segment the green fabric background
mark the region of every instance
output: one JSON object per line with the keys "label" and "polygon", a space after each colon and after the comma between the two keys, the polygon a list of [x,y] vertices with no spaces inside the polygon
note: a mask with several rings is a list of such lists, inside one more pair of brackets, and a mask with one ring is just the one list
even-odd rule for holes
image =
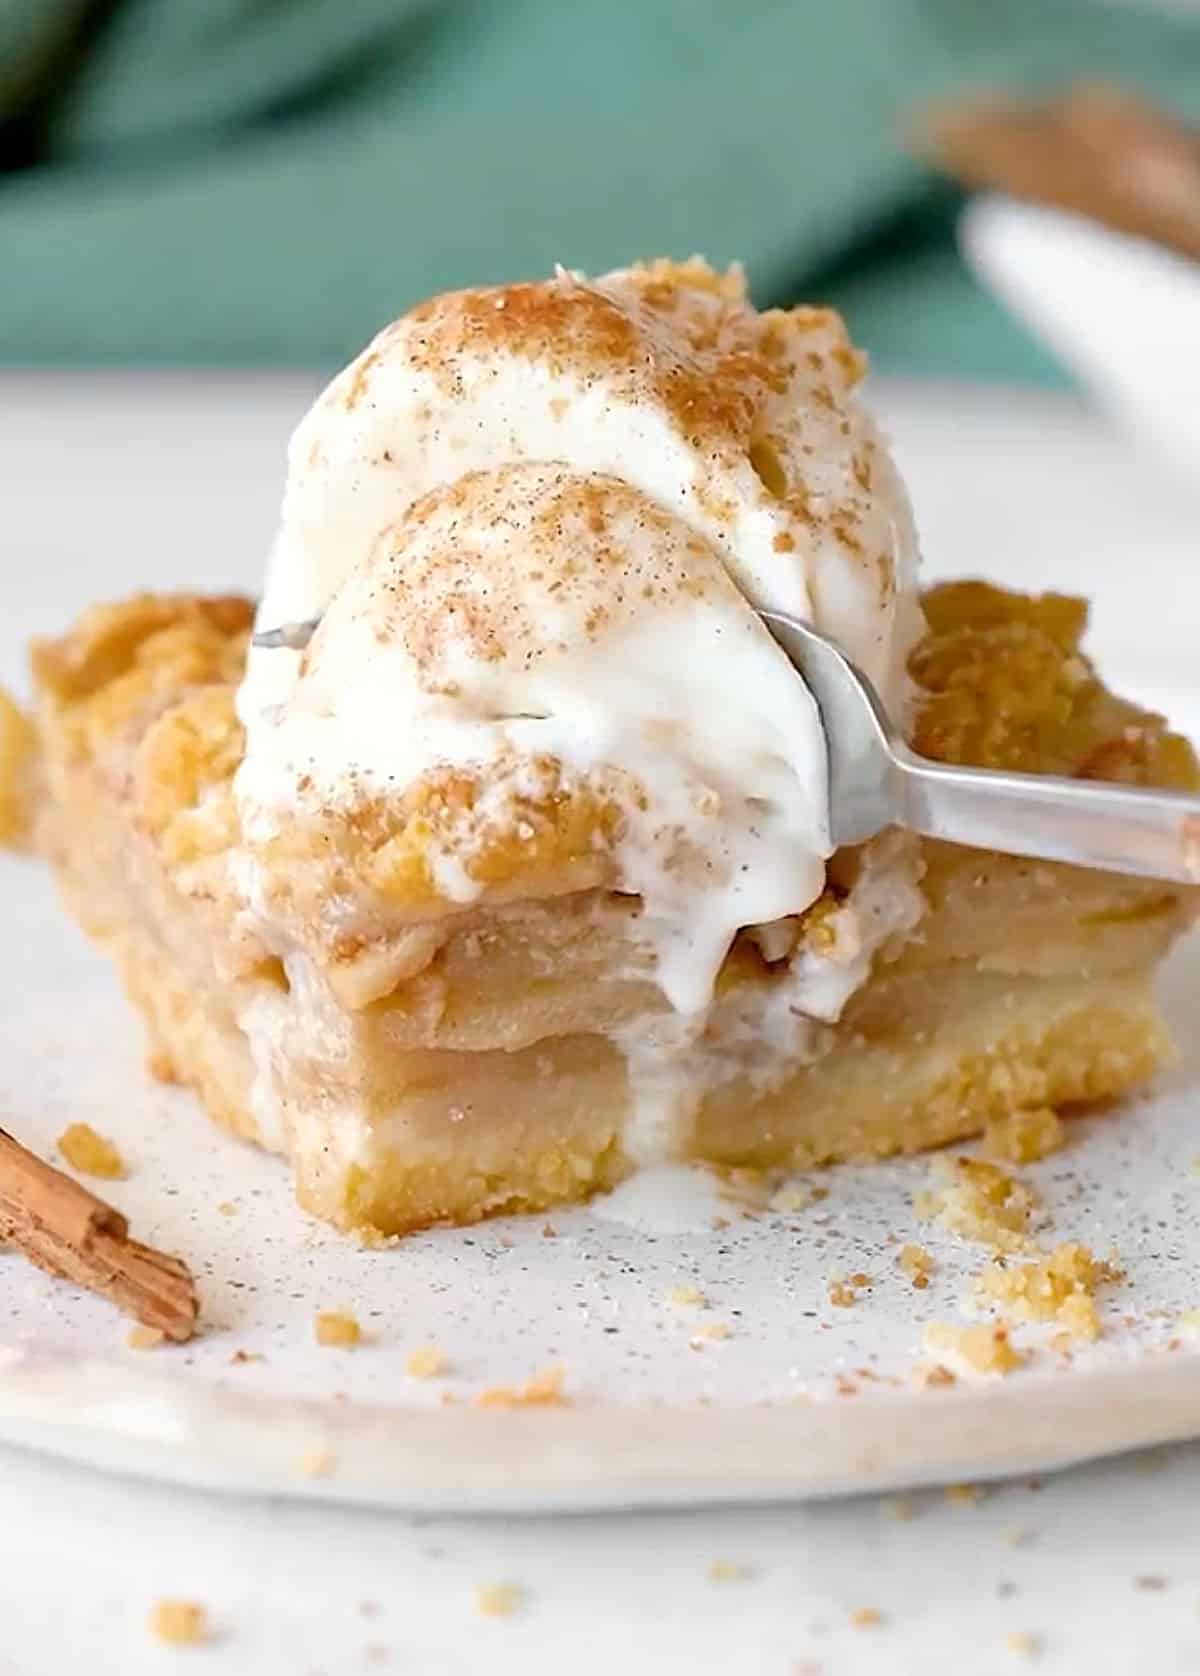
{"label": "green fabric background", "polygon": [[331,363],[345,358],[380,324],[421,295],[451,285],[547,272],[555,260],[594,271],[656,252],[745,258],[758,301],[835,300],[882,367],[1044,380],[1057,374],[1041,352],[972,285],[953,250],[954,195],[905,157],[895,136],[914,100],[971,84],[1036,87],[1091,73],[1119,78],[1200,116],[1200,23],[1102,0],[0,0],[0,360],[29,363]]}

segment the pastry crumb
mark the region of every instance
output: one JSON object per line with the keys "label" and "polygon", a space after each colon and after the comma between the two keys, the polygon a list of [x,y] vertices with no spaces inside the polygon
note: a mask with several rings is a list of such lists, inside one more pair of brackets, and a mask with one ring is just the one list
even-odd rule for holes
{"label": "pastry crumb", "polygon": [[436,1346],[424,1346],[411,1352],[406,1360],[405,1371],[409,1377],[423,1379],[435,1378],[446,1373],[449,1365],[447,1359]]}
{"label": "pastry crumb", "polygon": [[906,1243],[901,1248],[896,1260],[898,1265],[908,1278],[915,1289],[924,1290],[929,1286],[929,1278],[935,1267],[934,1261],[930,1253],[923,1247],[914,1243]]}
{"label": "pastry crumb", "polygon": [[884,1621],[883,1613],[877,1608],[872,1606],[861,1606],[852,1610],[850,1616],[851,1623],[855,1628],[874,1627],[881,1625]]}
{"label": "pastry crumb", "polygon": [[689,1339],[689,1343],[692,1348],[700,1349],[707,1342],[728,1340],[731,1336],[732,1330],[728,1323],[718,1321],[702,1325],[695,1330]]}
{"label": "pastry crumb", "polygon": [[82,1173],[104,1179],[122,1179],[126,1173],[121,1155],[116,1146],[85,1123],[76,1122],[69,1125],[59,1136],[56,1143],[59,1153],[70,1166]]}
{"label": "pastry crumb", "polygon": [[927,1350],[952,1351],[975,1373],[1004,1376],[1021,1366],[1028,1358],[1011,1343],[1008,1324],[1001,1322],[964,1326],[943,1322],[934,1322],[925,1329],[924,1344]]}
{"label": "pastry crumb", "polygon": [[1055,1111],[1049,1108],[1012,1111],[988,1123],[983,1134],[983,1150],[991,1159],[1017,1164],[1034,1162],[1061,1149],[1066,1141],[1066,1127]]}
{"label": "pastry crumb", "polygon": [[353,1315],[343,1312],[321,1312],[314,1318],[314,1336],[319,1346],[348,1348],[358,1346],[362,1340],[362,1332],[358,1321]]}
{"label": "pastry crumb", "polygon": [[1088,1341],[1098,1339],[1101,1329],[1094,1299],[1099,1286],[1117,1283],[1122,1277],[1120,1271],[1108,1262],[1096,1260],[1087,1246],[1068,1241],[1032,1261],[1009,1265],[1002,1256],[993,1259],[976,1283],[976,1289],[986,1298],[1002,1304],[1019,1319],[1031,1321],[1056,1321],[1071,1337]]}
{"label": "pastry crumb", "polygon": [[951,1386],[956,1383],[956,1376],[948,1367],[941,1363],[934,1364],[916,1369],[916,1381],[922,1388],[943,1388]]}
{"label": "pastry crumb", "polygon": [[253,1362],[265,1361],[265,1357],[262,1353],[252,1352],[239,1348],[234,1350],[230,1355],[229,1360],[230,1364],[235,1365],[247,1364]]}
{"label": "pastry crumb", "polygon": [[1039,1202],[1033,1188],[988,1159],[937,1154],[930,1163],[931,1187],[917,1194],[913,1202],[918,1215],[927,1220],[933,1220],[964,1239],[1008,1253],[1030,1249],[1029,1222]]}
{"label": "pastry crumb", "polygon": [[197,1602],[162,1598],[153,1605],[149,1618],[150,1634],[162,1643],[172,1645],[193,1645],[205,1640],[207,1633],[207,1616],[205,1607]]}
{"label": "pastry crumb", "polygon": [[505,1617],[511,1615],[517,1608],[521,1601],[523,1592],[518,1586],[508,1583],[481,1584],[475,1591],[475,1602],[477,1611],[483,1616],[492,1617]]}
{"label": "pastry crumb", "polygon": [[710,1580],[716,1582],[743,1581],[750,1579],[753,1575],[753,1569],[747,1565],[721,1558],[717,1558],[710,1562],[707,1574]]}
{"label": "pastry crumb", "polygon": [[1025,1631],[1014,1631],[1007,1634],[1005,1638],[1006,1649],[1015,1656],[1027,1659],[1034,1659],[1040,1654],[1042,1643],[1038,1635]]}
{"label": "pastry crumb", "polygon": [[139,1323],[132,1327],[126,1335],[125,1342],[128,1348],[141,1351],[153,1348],[163,1343],[165,1336],[163,1329]]}
{"label": "pastry crumb", "polygon": [[818,1200],[818,1195],[814,1189],[803,1183],[784,1183],[772,1196],[769,1202],[769,1208],[775,1212],[795,1213],[806,1209]]}
{"label": "pastry crumb", "polygon": [[1186,1338],[1200,1338],[1200,1307],[1186,1311],[1178,1317],[1177,1324]]}
{"label": "pastry crumb", "polygon": [[223,1201],[216,1206],[220,1215],[227,1217],[231,1217],[236,1214],[237,1210],[236,1204],[230,1201]]}
{"label": "pastry crumb", "polygon": [[475,1399],[476,1407],[514,1409],[530,1407],[563,1407],[569,1405],[569,1399],[563,1392],[564,1372],[561,1367],[553,1367],[534,1377],[524,1387],[492,1387],[480,1392]]}
{"label": "pastry crumb", "polygon": [[304,1476],[312,1478],[326,1477],[332,1472],[336,1464],[336,1458],[331,1450],[323,1447],[306,1451],[300,1459],[300,1470]]}
{"label": "pastry crumb", "polygon": [[945,1486],[944,1499],[953,1505],[976,1506],[985,1498],[986,1490],[984,1486],[965,1483],[959,1483]]}
{"label": "pastry crumb", "polygon": [[828,1301],[835,1307],[852,1307],[858,1300],[859,1291],[870,1288],[872,1283],[869,1276],[860,1272],[845,1277],[839,1270],[830,1275],[828,1290]]}
{"label": "pastry crumb", "polygon": [[666,1301],[670,1304],[677,1306],[707,1307],[707,1299],[704,1293],[694,1285],[680,1285],[670,1289],[666,1295]]}

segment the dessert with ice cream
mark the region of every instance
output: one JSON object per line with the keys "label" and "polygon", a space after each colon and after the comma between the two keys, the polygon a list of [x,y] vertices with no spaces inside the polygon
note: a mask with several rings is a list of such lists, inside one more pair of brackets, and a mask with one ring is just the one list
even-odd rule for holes
{"label": "dessert with ice cream", "polygon": [[973,582],[918,593],[914,520],[884,443],[855,394],[863,363],[828,310],[754,311],[739,280],[695,262],[448,294],[402,316],[332,383],[293,437],[281,522],[255,624],[270,643],[249,647],[252,607],[243,600],[147,597],[90,611],[63,640],[35,649],[36,722],[9,728],[10,828],[25,823],[84,927],[107,944],[149,1028],[154,1071],[193,1085],[218,1123],[290,1157],[303,1203],[343,1227],[379,1234],[579,1200],[656,1161],[795,1167],[932,1147],[1008,1117],[1116,1095],[1147,1080],[1169,1049],[1150,994],[1150,971],[1193,911],[1187,889],[887,834],[851,851],[830,846],[824,739],[815,702],[757,614],[774,608],[813,621],[871,677],[922,753],[958,762],[1194,788],[1200,781],[1190,749],[1159,720],[1109,695],[1079,652],[1084,607],[1060,596],[1027,599]]}

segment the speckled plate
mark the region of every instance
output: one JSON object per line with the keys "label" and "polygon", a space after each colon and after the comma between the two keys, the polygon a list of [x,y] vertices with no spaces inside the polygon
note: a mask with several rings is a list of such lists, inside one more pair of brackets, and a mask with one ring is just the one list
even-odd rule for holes
{"label": "speckled plate", "polygon": [[[138,1033],[107,966],[62,916],[39,869],[0,858],[0,1121],[47,1154],[67,1121],[83,1119],[119,1141],[131,1173],[111,1191],[139,1235],[185,1252],[201,1278],[206,1333],[191,1346],[132,1352],[115,1312],[0,1252],[0,1437],[108,1467],[235,1491],[263,1490],[427,1508],[587,1508],[814,1495],[1030,1470],[1200,1431],[1200,1347],[1176,1325],[1200,1292],[1200,1044],[1195,1044],[1200,940],[1181,948],[1163,979],[1166,1003],[1187,1055],[1150,1100],[1072,1130],[1073,1145],[1034,1169],[1054,1236],[1119,1248],[1130,1277],[1105,1306],[1106,1337],[1069,1363],[1045,1350],[1011,1377],[920,1391],[911,1383],[925,1321],[949,1318],[983,1254],[917,1222],[911,1205],[924,1163],[831,1172],[825,1201],[749,1219],[694,1179],[657,1181],[618,1202],[540,1221],[427,1234],[382,1252],[362,1253],[296,1211],[284,1167],[215,1133],[187,1095],[147,1083]],[[145,380],[20,383],[0,406],[6,552],[25,555],[4,573],[0,679],[19,679],[20,648],[31,633],[55,631],[84,602],[147,586],[253,587],[276,513],[281,442],[310,385]],[[1018,587],[1062,587],[1094,596],[1092,644],[1113,680],[1200,734],[1194,627],[1200,615],[1195,498],[1129,451],[1066,397],[889,386],[877,392],[913,493],[932,576],[982,570]],[[505,1412],[472,1404],[483,1388],[516,1385],[559,1366],[571,1406]],[[368,1342],[350,1353],[314,1347],[313,1314],[341,1307],[360,1317]],[[915,1293],[895,1265],[896,1243],[918,1236],[939,1264],[929,1290]],[[828,1305],[834,1270],[873,1277],[854,1308]],[[409,1378],[409,1353],[434,1344],[450,1364],[444,1380]],[[667,1302],[678,1287],[702,1289],[708,1309]],[[715,1324],[729,1337],[691,1340]]]}
{"label": "speckled plate", "polygon": [[[1104,1305],[1105,1337],[1068,1360],[1045,1348],[1008,1378],[962,1378],[945,1390],[916,1386],[923,1324],[952,1317],[983,1252],[917,1220],[911,1200],[928,1175],[923,1161],[832,1172],[819,1183],[829,1194],[793,1211],[722,1200],[705,1172],[655,1175],[586,1210],[419,1235],[383,1251],[361,1251],[296,1210],[284,1166],[215,1132],[187,1094],[150,1085],[142,1070],[139,1039],[106,966],[63,919],[41,873],[9,861],[0,870],[0,913],[21,967],[6,974],[0,1024],[0,1107],[21,1137],[48,1156],[67,1121],[83,1120],[117,1140],[130,1171],[111,1193],[141,1237],[187,1254],[202,1285],[204,1334],[186,1348],[128,1349],[127,1326],[106,1303],[49,1280],[11,1253],[0,1257],[0,1437],[114,1468],[231,1490],[249,1489],[433,1508],[547,1509],[820,1495],[1030,1470],[1200,1431],[1200,1348],[1177,1323],[1200,1299],[1200,1128],[1196,1121],[1200,1058],[1191,1052],[1155,1095],[1116,1116],[1072,1125],[1070,1147],[1033,1169],[1054,1236],[1119,1250],[1129,1276]],[[549,1368],[561,1368],[567,1405],[506,1411],[474,1402],[487,1387],[520,1387]],[[1195,942],[1179,952],[1163,980],[1174,1026],[1187,1042],[1200,959]],[[329,1309],[353,1312],[366,1338],[354,1351],[317,1348],[312,1318]],[[920,1239],[937,1262],[929,1289],[915,1292],[895,1260],[904,1239]],[[863,1271],[873,1282],[849,1309],[829,1304],[831,1275]],[[432,1345],[445,1357],[445,1375],[421,1379],[406,1372],[411,1352]],[[706,1305],[671,1301],[695,1289]]]}

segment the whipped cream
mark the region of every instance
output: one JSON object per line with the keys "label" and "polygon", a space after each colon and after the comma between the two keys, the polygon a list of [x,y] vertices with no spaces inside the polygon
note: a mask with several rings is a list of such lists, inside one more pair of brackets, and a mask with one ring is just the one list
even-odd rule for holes
{"label": "whipped cream", "polygon": [[[830,847],[824,741],[813,699],[758,617],[761,608],[798,614],[834,636],[895,703],[915,617],[916,544],[905,494],[873,424],[852,393],[862,368],[835,315],[811,309],[759,314],[744,301],[739,280],[694,264],[622,271],[590,283],[561,271],[552,281],[440,296],[387,327],[321,397],[293,436],[282,515],[258,627],[322,619],[308,651],[254,650],[238,702],[248,741],[236,788],[250,843],[284,829],[298,810],[343,812],[403,793],[448,766],[477,774],[488,819],[515,822],[551,764],[564,791],[589,790],[613,815],[605,829],[615,888],[641,898],[634,930],[681,1025],[665,1026],[628,1058],[656,1100],[702,1034],[716,975],[737,931],[799,914],[821,894]],[[451,912],[485,891],[472,868],[474,833],[466,828],[429,854],[430,877]],[[796,962],[788,1018],[829,1016],[829,975]],[[802,1045],[788,1024],[792,1064]]]}

